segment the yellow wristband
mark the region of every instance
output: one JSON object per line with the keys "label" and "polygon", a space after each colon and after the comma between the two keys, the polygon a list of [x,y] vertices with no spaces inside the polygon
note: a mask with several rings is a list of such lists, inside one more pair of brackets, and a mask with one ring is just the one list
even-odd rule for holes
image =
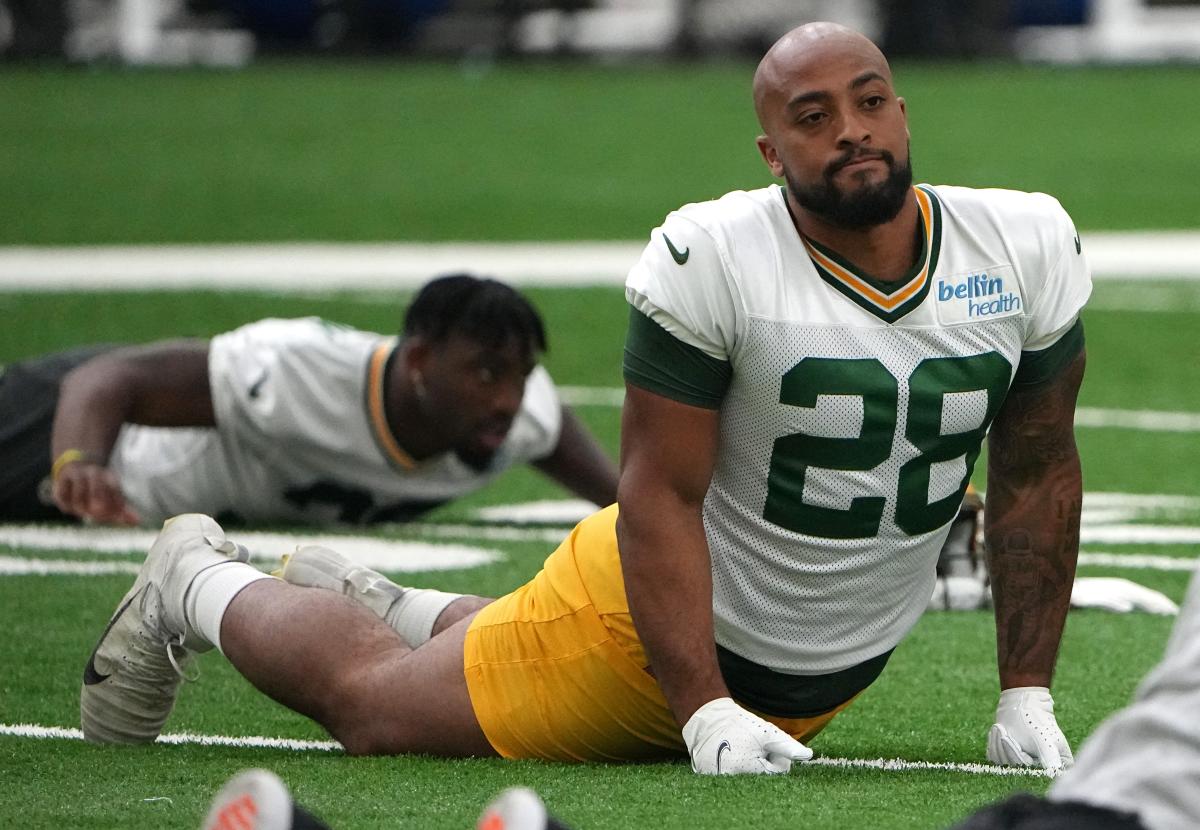
{"label": "yellow wristband", "polygon": [[83,450],[71,448],[61,453],[53,463],[50,473],[51,482],[56,481],[64,468],[71,463],[78,461],[85,461],[88,457]]}

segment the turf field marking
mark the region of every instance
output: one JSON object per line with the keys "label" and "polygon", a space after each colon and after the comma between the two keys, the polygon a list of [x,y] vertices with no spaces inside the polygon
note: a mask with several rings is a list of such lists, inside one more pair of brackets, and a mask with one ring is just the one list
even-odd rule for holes
{"label": "turf field marking", "polygon": [[568,529],[596,511],[596,505],[584,499],[547,499],[514,504],[498,505],[478,509],[476,513],[483,521],[505,524],[530,525],[556,525]]}
{"label": "turf field marking", "polygon": [[1129,524],[1110,524],[1112,525],[1082,527],[1080,535],[1081,544],[1144,544],[1167,545],[1189,545],[1200,544],[1200,527]]}
{"label": "turf field marking", "polygon": [[[405,535],[447,541],[427,542],[344,535],[322,535],[240,532],[233,535],[253,550],[270,552],[254,555],[254,561],[275,567],[278,552],[294,549],[298,544],[322,544],[333,548],[370,567],[394,573],[418,570],[464,569],[494,562],[504,555],[473,545],[491,542],[525,542],[545,544],[547,553],[564,539],[571,526],[595,510],[592,504],[575,498],[483,507],[475,511],[479,523],[411,523],[396,528]],[[1086,493],[1081,523],[1082,544],[1117,544],[1183,545],[1200,543],[1200,529],[1197,525],[1200,498],[1160,494]],[[155,537],[154,531],[90,527],[58,527],[0,524],[0,543],[19,549],[52,550],[75,550],[96,555],[123,555],[146,552]],[[0,555],[0,575],[73,575],[136,574],[140,564],[132,561],[89,561]],[[1192,570],[1198,561],[1190,558],[1084,551],[1080,557],[1080,564],[1164,570]],[[1147,520],[1173,521],[1177,524],[1138,523]],[[457,540],[468,544],[446,544]]]}
{"label": "turf field marking", "polygon": [[84,575],[89,576],[113,574],[138,574],[140,567],[140,563],[115,561],[105,562],[51,559],[26,558],[6,556],[0,556],[0,576],[17,575]]}
{"label": "turf field marking", "polygon": [[[31,575],[77,575],[90,576],[116,574],[137,575],[141,565],[133,562],[93,562],[73,560],[35,559],[0,556],[0,576]],[[1125,554],[1102,552],[1080,552],[1079,565],[1102,566],[1171,571],[1191,571],[1196,569],[1200,559],[1144,554]],[[500,528],[488,529],[459,527],[456,532],[487,530],[512,536],[518,534],[522,540],[527,539],[530,531],[513,528]],[[564,533],[558,530],[548,531],[532,531],[547,541],[560,541]]]}
{"label": "turf field marking", "polygon": [[[859,759],[819,757],[799,766],[811,765],[850,769],[875,769],[892,772],[923,771],[945,771],[1008,777],[1054,777],[1054,773],[1045,770],[971,763],[911,761],[902,759]],[[183,732],[160,735],[156,742],[162,744],[277,749],[292,751],[341,751],[341,745],[334,741],[318,741],[263,737],[244,737],[201,734]],[[56,740],[83,740],[82,731],[75,728],[49,727],[31,724],[0,724],[0,736]]]}
{"label": "turf field marking", "polygon": [[1118,428],[1157,432],[1200,432],[1200,414],[1184,412],[1088,408],[1084,407],[1076,410],[1075,426],[1106,428]]}
{"label": "turf field marking", "polygon": [[[641,254],[645,241],[594,242],[304,243],[32,247],[16,246],[0,247],[0,290],[72,289],[77,290],[231,288],[254,288],[287,291],[417,288],[435,273],[474,271],[491,274],[518,285],[578,286],[583,285],[621,285]],[[1083,242],[1095,279],[1117,278],[1126,281],[1143,278],[1194,281],[1200,279],[1200,233],[1184,231],[1138,231],[1083,234]]]}
{"label": "turf field marking", "polygon": [[[251,736],[247,737],[208,735],[184,732],[159,735],[155,742],[170,745],[193,745],[250,748],[283,749],[293,751],[339,751],[343,747],[335,741],[319,741]],[[85,740],[82,731],[77,728],[49,727],[31,724],[0,724],[0,736],[5,736],[57,740]]]}
{"label": "turf field marking", "polygon": [[1053,778],[1057,776],[1057,772],[1041,769],[1017,767],[1007,767],[988,764],[951,762],[929,762],[898,759],[855,759],[822,757],[818,756],[800,766],[813,765],[840,768],[864,768],[888,771],[950,771],[981,775],[991,775],[1005,777],[1032,777]]}
{"label": "turf field marking", "polygon": [[[299,545],[323,545],[339,551],[367,567],[394,572],[453,570],[479,566],[501,560],[505,556],[497,551],[468,545],[410,541],[351,535],[266,533],[253,531],[237,531],[230,536],[250,549],[252,561],[274,566],[279,564],[281,554],[291,552]],[[67,550],[114,555],[147,551],[157,535],[156,530],[134,529],[0,524],[0,544],[20,549]],[[119,569],[108,572],[125,572]],[[5,572],[0,564],[0,574]]]}
{"label": "turf field marking", "polygon": [[1111,492],[1089,492],[1084,495],[1085,502],[1084,521],[1113,521],[1115,516],[1124,519],[1147,515],[1167,515],[1181,517],[1200,512],[1200,498],[1187,495]]}
{"label": "turf field marking", "polygon": [[1125,554],[1094,551],[1096,552],[1080,552],[1078,561],[1080,565],[1103,566],[1170,571],[1195,571],[1200,563],[1200,559],[1144,554]]}
{"label": "turf field marking", "polygon": [[[1076,410],[1075,426],[1089,428],[1118,428],[1157,432],[1180,432],[1185,433],[1200,432],[1200,413],[1147,410],[1133,410],[1081,407]],[[624,389],[617,387],[560,386],[559,391],[562,401],[573,406],[621,407],[624,400]]]}
{"label": "turf field marking", "polygon": [[569,527],[506,527],[468,524],[413,523],[405,526],[405,531],[416,535],[447,539],[475,539],[485,541],[533,542],[543,542],[557,546],[569,531]]}
{"label": "turf field marking", "polygon": [[588,406],[619,407],[623,406],[625,393],[623,388],[615,387],[559,386],[558,391],[563,402],[573,406]]}

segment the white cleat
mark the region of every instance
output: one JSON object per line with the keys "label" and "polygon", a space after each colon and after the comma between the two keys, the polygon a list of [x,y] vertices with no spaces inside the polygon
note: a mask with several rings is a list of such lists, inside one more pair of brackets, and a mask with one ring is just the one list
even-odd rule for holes
{"label": "white cleat", "polygon": [[342,594],[365,606],[382,619],[386,619],[387,612],[403,595],[407,589],[394,583],[385,576],[368,568],[361,566],[337,552],[323,546],[306,546],[298,548],[293,554],[284,556],[282,567],[274,574],[293,585],[331,590]]}
{"label": "white cleat", "polygon": [[213,647],[191,630],[184,619],[184,596],[193,578],[201,571],[218,564],[249,559],[247,550],[227,539],[221,528],[210,516],[187,514],[167,520],[149,552],[134,584],[119,605],[86,664],[80,698],[81,724],[86,740],[97,743],[140,744],[154,741],[173,708],[181,679],[194,654]]}

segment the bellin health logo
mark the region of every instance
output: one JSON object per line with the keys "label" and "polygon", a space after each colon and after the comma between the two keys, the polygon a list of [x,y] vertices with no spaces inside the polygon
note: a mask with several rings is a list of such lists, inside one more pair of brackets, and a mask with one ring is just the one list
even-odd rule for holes
{"label": "bellin health logo", "polygon": [[943,281],[938,282],[938,300],[943,302],[955,299],[968,299],[968,318],[982,317],[1019,310],[1021,306],[1021,299],[1017,294],[1005,291],[1003,277],[991,277],[986,273],[969,274],[959,284],[949,284]]}

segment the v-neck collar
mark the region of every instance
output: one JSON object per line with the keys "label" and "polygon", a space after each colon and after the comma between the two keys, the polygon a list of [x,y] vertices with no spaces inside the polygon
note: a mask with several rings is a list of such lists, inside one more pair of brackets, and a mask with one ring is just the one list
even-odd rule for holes
{"label": "v-neck collar", "polygon": [[913,188],[920,215],[919,229],[922,236],[920,255],[911,270],[902,278],[892,281],[883,281],[866,274],[838,254],[800,233],[801,240],[817,272],[824,281],[861,307],[888,323],[895,322],[919,306],[928,294],[939,257],[942,229],[941,206],[935,193],[928,187],[918,185]]}

